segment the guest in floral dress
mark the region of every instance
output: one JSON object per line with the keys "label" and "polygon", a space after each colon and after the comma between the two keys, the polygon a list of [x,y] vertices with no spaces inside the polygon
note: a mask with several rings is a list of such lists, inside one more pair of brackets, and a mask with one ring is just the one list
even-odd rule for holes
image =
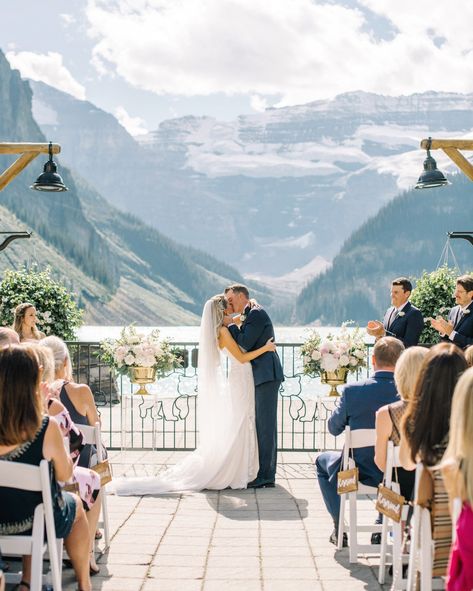
{"label": "guest in floral dress", "polygon": [[62,382],[54,382],[55,375],[54,356],[51,348],[34,342],[33,347],[38,356],[43,369],[43,379],[41,387],[46,404],[48,414],[53,417],[59,425],[62,433],[69,441],[70,456],[74,463],[73,478],[66,485],[76,485],[78,493],[83,503],[89,525],[90,532],[94,533],[91,537],[90,575],[96,575],[100,570],[95,561],[94,546],[95,534],[101,506],[100,487],[100,477],[96,472],[86,467],[78,465],[81,453],[85,446],[82,442],[82,435],[72,420],[69,412],[59,399],[60,392],[62,387]]}

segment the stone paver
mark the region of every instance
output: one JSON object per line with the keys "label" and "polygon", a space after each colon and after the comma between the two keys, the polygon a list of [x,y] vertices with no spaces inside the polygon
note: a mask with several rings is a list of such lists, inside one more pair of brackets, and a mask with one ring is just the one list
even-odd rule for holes
{"label": "stone paver", "polygon": [[[108,501],[112,534],[111,548],[97,559],[102,573],[93,579],[93,588],[102,591],[297,591],[379,590],[376,558],[362,559],[355,565],[349,565],[347,549],[339,552],[327,541],[331,531],[331,521],[325,509],[313,468],[314,454],[285,452],[280,455],[277,486],[273,489],[176,494],[151,497],[124,497],[108,496]],[[173,458],[169,452],[148,453],[127,451],[124,462],[121,454],[112,452],[115,476],[132,470],[134,474],[156,474],[164,464],[172,463]],[[63,573],[64,591],[76,591],[71,570]],[[374,518],[371,501],[367,501],[363,515],[368,522]],[[392,580],[386,576],[386,589]],[[184,454],[175,454],[174,458],[180,458]]]}

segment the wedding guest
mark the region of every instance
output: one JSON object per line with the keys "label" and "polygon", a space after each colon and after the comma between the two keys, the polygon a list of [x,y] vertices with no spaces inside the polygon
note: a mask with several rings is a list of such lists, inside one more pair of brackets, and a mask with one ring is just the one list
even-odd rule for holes
{"label": "wedding guest", "polygon": [[471,345],[465,349],[464,352],[467,363],[469,367],[472,367],[473,365],[473,345]]}
{"label": "wedding guest", "polygon": [[5,327],[0,327],[0,349],[10,346],[10,345],[19,344],[20,340],[17,332],[11,328]]}
{"label": "wedding guest", "polygon": [[[400,400],[380,408],[376,413],[376,430],[375,463],[381,471],[385,472],[388,441],[392,441],[395,446],[399,446],[401,437],[400,433],[402,417],[406,410],[409,402],[413,395],[415,386],[421,366],[429,350],[423,347],[413,346],[403,352],[396,364],[394,372],[394,380]],[[408,471],[398,467],[393,476],[394,480],[398,479],[400,486],[400,491],[406,500],[411,500],[415,477],[415,471]]]}
{"label": "wedding guest", "polygon": [[[419,309],[412,305],[409,301],[412,290],[412,284],[409,279],[402,277],[392,280],[390,293],[392,306],[387,311],[384,317],[382,328],[379,324],[379,330],[373,334],[378,337],[388,335],[400,339],[406,348],[412,346],[417,345],[424,326],[422,314]],[[376,321],[371,321],[369,325],[372,323],[376,324]]]}
{"label": "wedding guest", "polygon": [[454,392],[450,422],[450,433],[449,442],[442,463],[442,472],[451,503],[454,499],[459,498],[462,504],[461,511],[456,524],[456,538],[451,550],[446,586],[447,591],[461,591],[473,589],[473,439],[472,435],[473,423],[473,368],[470,368],[462,375],[457,384]]}
{"label": "wedding guest", "polygon": [[473,275],[464,275],[457,278],[454,294],[456,305],[451,310],[447,321],[441,317],[434,319],[430,319],[432,327],[440,333],[444,340],[450,340],[458,346],[464,349],[473,344],[473,314],[470,313],[473,311]]}
{"label": "wedding guest", "polygon": [[440,469],[432,469],[440,462],[448,443],[452,397],[458,379],[468,366],[461,350],[452,343],[441,343],[431,348],[425,358],[420,371],[414,394],[410,401],[401,423],[400,462],[406,470],[413,470],[418,462],[422,462],[431,472],[433,483],[433,503],[432,522],[434,545],[433,576],[445,576],[448,562],[448,557],[451,541],[451,524],[448,508],[448,499]]}
{"label": "wedding guest", "polygon": [[[392,337],[383,337],[378,340],[373,349],[372,361],[374,369],[374,375],[365,381],[350,384],[345,387],[337,407],[328,421],[328,431],[335,436],[341,435],[348,425],[352,430],[375,428],[375,413],[381,407],[398,399],[393,374],[396,363],[404,348],[401,341]],[[340,498],[337,492],[337,475],[341,466],[342,453],[329,451],[319,455],[315,463],[318,481],[326,507],[333,520],[334,529],[329,539],[332,544],[337,544],[338,536],[338,526],[340,507]],[[371,486],[378,486],[382,479],[383,474],[374,463],[374,446],[354,450],[354,458],[359,471],[359,478],[362,483]],[[346,545],[345,538],[342,543]]]}
{"label": "wedding guest", "polygon": [[[52,335],[41,340],[39,344],[51,350],[54,360],[54,385],[58,390],[58,398],[61,405],[67,412],[61,411],[58,415],[63,418],[64,428],[70,427],[70,421],[75,425],[93,425],[100,420],[90,388],[84,384],[77,384],[70,379],[71,373],[71,365],[69,353],[66,344],[59,338]],[[91,534],[90,543],[90,569],[92,576],[99,572],[93,551],[101,505],[101,496],[96,497],[97,481],[87,478],[87,474],[76,468],[77,480],[84,490],[83,499],[86,503],[88,508],[87,515]],[[83,445],[77,463],[78,468],[90,468],[97,464],[96,449],[90,445]]]}
{"label": "wedding guest", "polygon": [[13,325],[12,327],[17,333],[21,342],[26,341],[38,341],[46,336],[36,328],[38,320],[36,313],[36,309],[33,304],[25,302],[20,304],[15,308]]}
{"label": "wedding guest", "polygon": [[[64,539],[66,548],[73,565],[80,591],[91,591],[89,568],[89,530],[80,498],[69,493],[62,493],[55,479],[67,481],[72,475],[72,462],[66,453],[61,433],[57,423],[43,414],[43,405],[39,390],[41,374],[36,354],[31,348],[13,345],[0,351],[0,452],[0,460],[37,465],[44,459],[51,461],[54,467],[52,486],[53,509],[57,536]],[[41,493],[24,491],[0,487],[0,534],[11,535],[26,533],[31,531],[35,507],[41,500]],[[23,562],[22,581],[18,586],[19,591],[28,591],[31,577],[31,557],[24,557]]]}

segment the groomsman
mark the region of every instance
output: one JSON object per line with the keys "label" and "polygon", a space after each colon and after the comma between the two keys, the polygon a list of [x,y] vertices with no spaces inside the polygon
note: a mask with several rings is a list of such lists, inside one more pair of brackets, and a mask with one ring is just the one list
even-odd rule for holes
{"label": "groomsman", "polygon": [[464,275],[457,278],[454,294],[455,300],[457,305],[450,310],[448,322],[439,316],[437,319],[430,319],[431,324],[441,335],[446,340],[450,340],[458,346],[464,349],[473,344],[473,275]]}
{"label": "groomsman", "polygon": [[390,294],[392,306],[386,312],[383,322],[384,331],[385,335],[394,337],[400,340],[406,348],[412,346],[417,345],[424,326],[424,321],[421,311],[410,303],[409,300],[412,290],[412,284],[406,277],[399,277],[392,281]]}

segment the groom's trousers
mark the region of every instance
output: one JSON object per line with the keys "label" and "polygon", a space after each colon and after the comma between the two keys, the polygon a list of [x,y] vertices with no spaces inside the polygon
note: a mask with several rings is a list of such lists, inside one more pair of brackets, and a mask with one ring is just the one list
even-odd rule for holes
{"label": "groom's trousers", "polygon": [[281,381],[269,381],[255,387],[255,405],[256,425],[259,455],[259,471],[257,477],[257,481],[265,482],[275,482],[277,455],[277,421],[278,395]]}

